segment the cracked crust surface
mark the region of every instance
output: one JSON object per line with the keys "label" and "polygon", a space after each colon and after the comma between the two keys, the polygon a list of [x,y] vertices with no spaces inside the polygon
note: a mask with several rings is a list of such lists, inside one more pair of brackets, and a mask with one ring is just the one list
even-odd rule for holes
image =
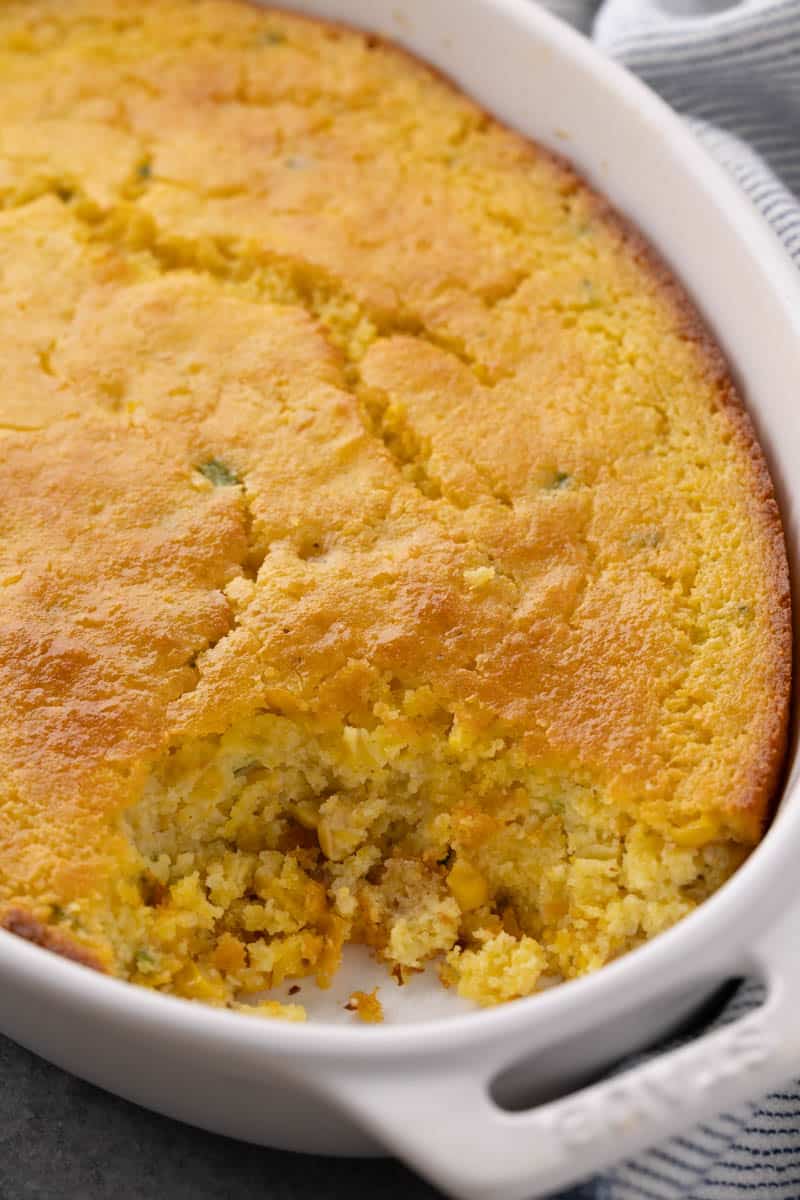
{"label": "cracked crust surface", "polygon": [[177,742],[216,734],[262,710],[367,728],[388,689],[427,687],[460,727],[513,740],[531,760],[597,780],[609,802],[678,844],[758,841],[783,755],[789,682],[788,584],[780,524],[764,462],[724,367],[679,288],[571,171],[497,124],[421,65],[367,37],[225,0],[8,0],[0,12],[0,414],[0,555],[0,904],[26,907],[36,920],[140,867],[118,818],[138,799],[151,763]]}

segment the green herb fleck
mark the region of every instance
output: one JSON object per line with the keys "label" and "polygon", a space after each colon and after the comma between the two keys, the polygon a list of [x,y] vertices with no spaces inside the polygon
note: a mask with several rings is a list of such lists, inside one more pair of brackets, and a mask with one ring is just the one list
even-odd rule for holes
{"label": "green herb fleck", "polygon": [[571,477],[569,473],[562,471],[557,471],[554,476],[549,486],[551,490],[558,490],[569,486],[571,481]]}
{"label": "green herb fleck", "polygon": [[549,803],[552,813],[563,814],[565,810],[565,805],[563,799],[551,797]]}
{"label": "green herb fleck", "polygon": [[662,534],[660,530],[656,528],[645,528],[640,530],[636,530],[631,533],[628,538],[628,545],[632,548],[637,549],[649,547],[654,548],[660,544],[662,539]]}
{"label": "green herb fleck", "polygon": [[62,922],[67,916],[65,909],[61,905],[55,904],[51,906],[51,920],[55,922]]}
{"label": "green herb fleck", "polygon": [[153,954],[147,949],[140,949],[136,952],[134,961],[136,969],[141,973],[147,973],[153,970],[156,966],[156,960]]}
{"label": "green herb fleck", "polygon": [[56,193],[59,199],[64,203],[68,203],[74,198],[74,190],[65,186],[60,186],[56,189]]}
{"label": "green herb fleck", "polygon": [[598,290],[590,279],[582,279],[581,284],[583,295],[583,302],[587,308],[598,308],[601,304],[601,299]]}
{"label": "green herb fleck", "polygon": [[239,483],[239,478],[235,471],[219,460],[214,458],[200,465],[197,470],[216,487],[222,487],[233,486]]}
{"label": "green herb fleck", "polygon": [[148,160],[138,165],[137,170],[137,174],[140,179],[145,180],[150,179],[152,175],[152,165]]}
{"label": "green herb fleck", "polygon": [[276,29],[270,29],[265,33],[264,38],[265,43],[271,45],[278,45],[286,42],[286,36],[283,31]]}

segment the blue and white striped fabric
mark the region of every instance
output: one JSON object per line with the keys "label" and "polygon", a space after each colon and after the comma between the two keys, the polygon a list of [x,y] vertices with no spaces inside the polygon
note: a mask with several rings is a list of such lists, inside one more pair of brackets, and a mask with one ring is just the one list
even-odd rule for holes
{"label": "blue and white striped fabric", "polygon": [[[800,0],[614,0],[543,0],[548,8],[593,38],[601,48],[640,76],[687,119],[700,141],[726,167],[781,238],[790,257],[800,266]],[[722,1116],[562,1196],[566,1200],[800,1200],[800,1082],[736,1112]],[[752,985],[745,985],[728,1004],[719,1021],[733,1020],[758,1000]]]}

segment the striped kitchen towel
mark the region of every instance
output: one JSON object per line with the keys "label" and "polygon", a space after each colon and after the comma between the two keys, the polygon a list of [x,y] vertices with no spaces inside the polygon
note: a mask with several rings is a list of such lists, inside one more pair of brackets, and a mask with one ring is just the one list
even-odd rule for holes
{"label": "striped kitchen towel", "polygon": [[[800,266],[800,0],[544,0],[544,5],[591,37],[601,48],[640,76],[685,117],[701,142],[725,166],[781,238],[790,257]],[[727,1114],[614,1169],[606,1175],[562,1195],[561,1200],[789,1200],[800,1200],[800,1081],[737,1112]],[[730,1001],[718,1020],[733,1020],[757,1001],[755,985],[747,984]]]}

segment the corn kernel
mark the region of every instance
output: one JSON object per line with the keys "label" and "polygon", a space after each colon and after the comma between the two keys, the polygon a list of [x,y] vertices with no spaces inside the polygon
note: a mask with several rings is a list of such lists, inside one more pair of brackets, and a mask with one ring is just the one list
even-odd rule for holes
{"label": "corn kernel", "polygon": [[693,821],[683,826],[673,828],[670,832],[671,839],[679,846],[693,848],[702,846],[719,836],[719,831],[717,823],[712,816],[705,814]]}
{"label": "corn kernel", "polygon": [[293,815],[300,825],[307,830],[316,830],[319,822],[319,815],[318,811],[312,804],[307,801],[300,801],[293,808]]}
{"label": "corn kernel", "polygon": [[471,911],[487,903],[490,894],[488,883],[480,872],[465,860],[458,858],[447,877],[448,885],[462,911]]}
{"label": "corn kernel", "polygon": [[236,971],[244,968],[246,961],[245,946],[239,939],[226,932],[219,939],[213,957],[213,963],[216,968],[222,971]]}
{"label": "corn kernel", "polygon": [[465,570],[463,574],[465,582],[470,589],[477,590],[486,587],[495,577],[495,567],[483,566],[477,568]]}
{"label": "corn kernel", "polygon": [[357,830],[349,829],[343,827],[335,828],[332,820],[328,816],[324,816],[318,821],[317,834],[320,847],[324,855],[332,861],[341,861],[353,852],[363,840],[363,833]]}
{"label": "corn kernel", "polygon": [[193,963],[189,963],[175,979],[176,990],[179,994],[192,999],[202,1000],[211,1003],[223,1003],[227,997],[227,992],[224,984],[216,972],[205,970]]}

